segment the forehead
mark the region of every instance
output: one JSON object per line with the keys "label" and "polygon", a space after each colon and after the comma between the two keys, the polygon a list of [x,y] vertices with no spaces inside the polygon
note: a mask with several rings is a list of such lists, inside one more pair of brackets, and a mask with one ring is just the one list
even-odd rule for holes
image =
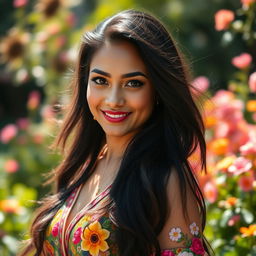
{"label": "forehead", "polygon": [[97,68],[101,69],[105,71],[117,73],[127,73],[127,71],[141,71],[146,73],[146,67],[137,49],[133,44],[126,41],[106,41],[101,48],[96,51],[91,60],[90,69]]}

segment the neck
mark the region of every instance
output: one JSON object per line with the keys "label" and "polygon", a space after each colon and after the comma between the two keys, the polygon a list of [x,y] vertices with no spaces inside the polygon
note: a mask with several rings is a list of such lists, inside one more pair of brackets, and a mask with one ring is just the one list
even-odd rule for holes
{"label": "neck", "polygon": [[118,162],[122,160],[124,152],[125,152],[127,146],[132,138],[131,134],[130,136],[126,136],[121,138],[119,137],[110,136],[106,136],[106,141],[107,149],[105,157],[106,161],[106,163],[114,162]]}

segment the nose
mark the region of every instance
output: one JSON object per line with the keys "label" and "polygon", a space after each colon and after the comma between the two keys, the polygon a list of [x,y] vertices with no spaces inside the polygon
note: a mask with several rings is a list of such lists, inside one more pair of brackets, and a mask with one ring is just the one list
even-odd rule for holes
{"label": "nose", "polygon": [[123,106],[125,102],[124,96],[121,88],[120,88],[116,86],[112,86],[114,87],[110,87],[105,98],[105,103],[111,108],[115,108]]}

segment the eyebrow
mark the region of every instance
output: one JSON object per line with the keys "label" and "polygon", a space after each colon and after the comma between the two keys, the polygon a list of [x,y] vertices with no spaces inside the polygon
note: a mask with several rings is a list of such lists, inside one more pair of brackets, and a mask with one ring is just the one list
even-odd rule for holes
{"label": "eyebrow", "polygon": [[[120,77],[125,78],[127,78],[137,76],[142,76],[147,78],[147,76],[143,73],[139,71],[135,71],[137,72],[126,73],[128,74],[124,74]],[[108,73],[104,71],[100,70],[96,68],[91,71],[92,72],[97,73],[103,75],[107,77],[111,77],[110,73]]]}

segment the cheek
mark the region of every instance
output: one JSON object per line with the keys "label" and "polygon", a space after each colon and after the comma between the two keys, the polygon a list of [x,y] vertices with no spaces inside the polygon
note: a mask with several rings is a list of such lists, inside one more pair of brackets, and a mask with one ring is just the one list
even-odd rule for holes
{"label": "cheek", "polygon": [[87,93],[86,97],[87,99],[88,104],[91,111],[93,113],[99,101],[99,98],[96,92],[94,91],[96,90],[91,89],[90,86],[88,86]]}
{"label": "cheek", "polygon": [[134,96],[131,100],[133,107],[142,113],[146,114],[150,114],[152,111],[154,104],[154,97],[152,93],[148,91],[144,92],[143,92],[139,95]]}

